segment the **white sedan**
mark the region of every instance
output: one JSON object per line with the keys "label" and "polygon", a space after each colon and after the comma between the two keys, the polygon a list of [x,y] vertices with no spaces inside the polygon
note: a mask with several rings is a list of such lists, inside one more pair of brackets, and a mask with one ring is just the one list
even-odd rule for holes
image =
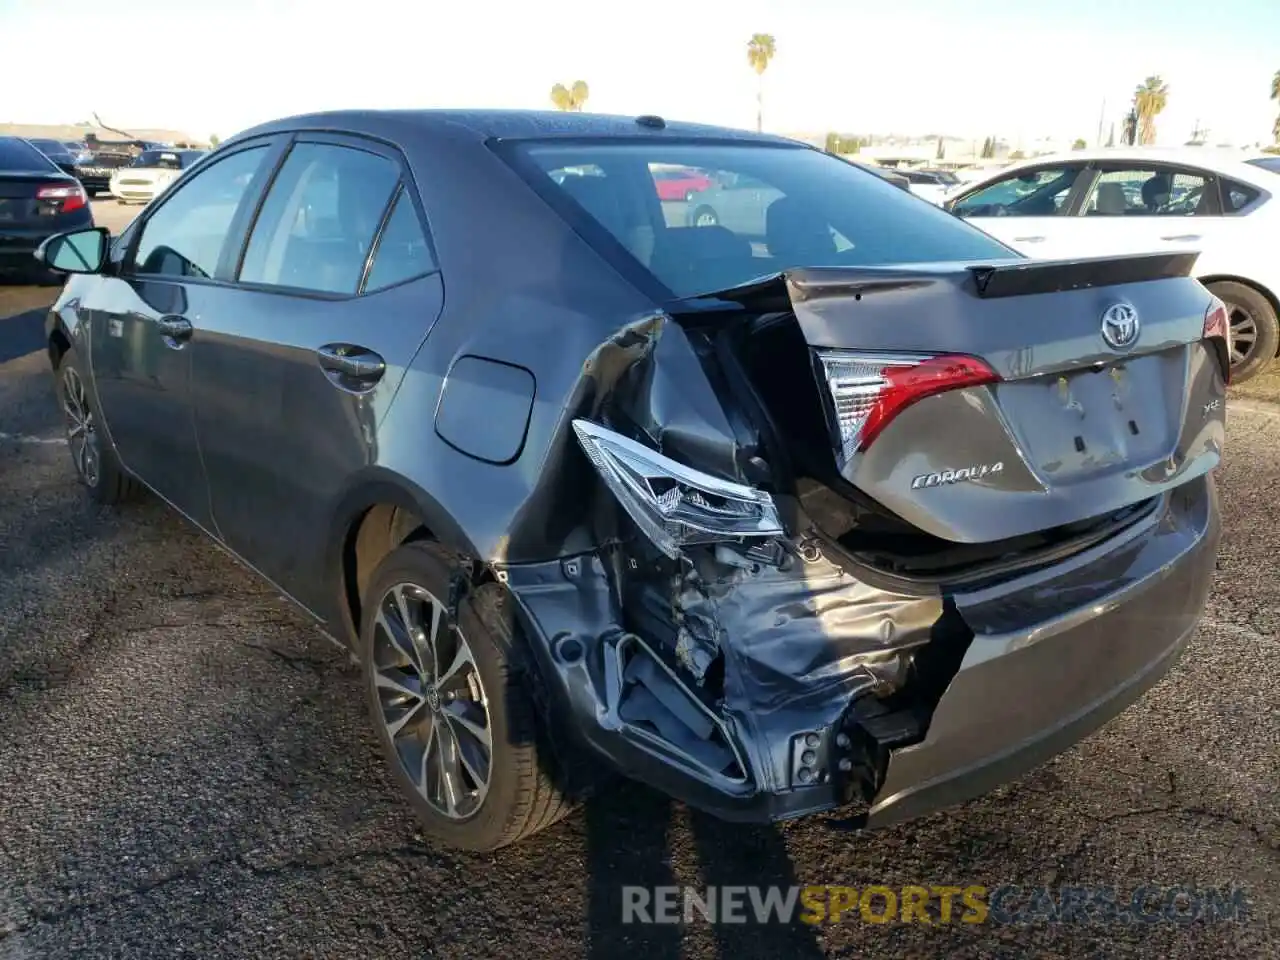
{"label": "white sedan", "polygon": [[1025,161],[995,172],[951,194],[944,207],[1027,256],[1043,259],[1109,256],[1160,250],[1200,252],[1193,271],[1231,310],[1232,376],[1236,383],[1257,375],[1275,358],[1280,347],[1280,254],[1280,157],[1191,147],[1171,150],[1137,147],[1077,151]]}
{"label": "white sedan", "polygon": [[109,185],[110,192],[119,203],[147,203],[154,199],[176,180],[184,170],[195,164],[208,151],[206,150],[145,150],[130,165],[116,169],[112,174]]}

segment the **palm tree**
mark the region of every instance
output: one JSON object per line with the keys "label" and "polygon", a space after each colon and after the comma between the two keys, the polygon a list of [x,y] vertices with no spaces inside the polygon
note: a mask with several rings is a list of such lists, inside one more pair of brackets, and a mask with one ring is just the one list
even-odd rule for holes
{"label": "palm tree", "polygon": [[763,75],[776,53],[776,42],[773,36],[768,34],[757,33],[752,35],[748,43],[748,64],[758,75],[757,106],[757,130],[762,132]]}
{"label": "palm tree", "polygon": [[558,83],[553,86],[550,92],[550,99],[557,109],[563,111],[581,112],[589,96],[589,89],[586,82],[579,80],[573,83],[571,87],[566,88],[563,84]]}
{"label": "palm tree", "polygon": [[[1277,70],[1272,79],[1270,98],[1280,103],[1280,70]],[[1278,116],[1273,127],[1273,138],[1276,143],[1280,145],[1280,116]]]}
{"label": "palm tree", "polygon": [[1135,89],[1134,106],[1137,113],[1139,132],[1138,141],[1145,146],[1155,142],[1155,118],[1163,111],[1167,104],[1169,89],[1160,76],[1155,75],[1149,77]]}

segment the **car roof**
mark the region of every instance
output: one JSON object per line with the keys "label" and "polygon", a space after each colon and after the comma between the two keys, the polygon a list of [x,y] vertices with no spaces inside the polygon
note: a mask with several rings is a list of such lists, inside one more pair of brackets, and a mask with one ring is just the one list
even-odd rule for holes
{"label": "car roof", "polygon": [[1260,151],[1210,147],[1171,147],[1134,146],[1084,149],[1039,156],[1016,162],[973,181],[968,186],[981,182],[986,182],[1023,169],[1048,164],[1075,161],[1150,162],[1193,166],[1270,190],[1274,190],[1276,173],[1245,161],[1268,156]]}
{"label": "car roof", "polygon": [[469,136],[479,141],[493,139],[654,138],[728,140],[796,146],[807,146],[789,138],[722,127],[663,120],[662,126],[641,123],[638,117],[555,111],[442,109],[438,110],[355,110],[314,113],[282,118],[242,132],[232,140],[287,130],[306,129],[346,129],[394,138],[397,132],[408,128],[455,136]]}

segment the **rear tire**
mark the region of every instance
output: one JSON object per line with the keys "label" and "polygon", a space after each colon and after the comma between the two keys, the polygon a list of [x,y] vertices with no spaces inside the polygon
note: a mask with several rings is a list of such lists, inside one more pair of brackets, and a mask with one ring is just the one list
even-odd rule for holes
{"label": "rear tire", "polygon": [[698,227],[707,227],[719,225],[719,221],[718,216],[712,208],[704,205],[697,208],[693,213],[691,219],[691,225]]}
{"label": "rear tire", "polygon": [[[1233,383],[1241,383],[1251,379],[1263,371],[1274,359],[1280,346],[1280,329],[1275,308],[1265,295],[1253,287],[1234,281],[1222,281],[1207,285],[1208,289],[1226,304],[1233,335],[1231,377]],[[1241,337],[1238,347],[1235,337],[1238,330]],[[1250,339],[1246,346],[1245,333]]]}
{"label": "rear tire", "polygon": [[480,586],[459,600],[456,624],[446,609],[458,563],[447,550],[431,542],[411,542],[391,552],[374,572],[363,605],[360,644],[368,706],[385,757],[428,836],[449,846],[476,851],[491,851],[538,832],[562,818],[572,808],[562,790],[528,690],[522,643],[505,588],[495,583]]}
{"label": "rear tire", "polygon": [[67,348],[54,370],[56,391],[61,409],[72,461],[78,479],[86,488],[92,502],[104,505],[115,505],[135,498],[141,489],[139,483],[124,470],[110,444],[101,431],[101,424],[86,382],[79,369],[74,348]]}

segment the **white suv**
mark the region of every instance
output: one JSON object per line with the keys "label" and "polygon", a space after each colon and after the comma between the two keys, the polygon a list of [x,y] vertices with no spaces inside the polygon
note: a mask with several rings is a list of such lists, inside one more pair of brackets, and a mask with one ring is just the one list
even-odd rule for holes
{"label": "white suv", "polygon": [[1280,342],[1277,320],[1280,304],[1280,203],[1270,202],[1280,190],[1280,158],[1192,147],[1173,150],[1138,147],[1079,151],[1025,161],[992,173],[949,197],[944,206],[1025,255],[1041,259],[1105,256],[1161,250],[1200,250],[1194,274],[1231,308],[1232,378],[1237,382],[1256,376],[1276,357]]}

